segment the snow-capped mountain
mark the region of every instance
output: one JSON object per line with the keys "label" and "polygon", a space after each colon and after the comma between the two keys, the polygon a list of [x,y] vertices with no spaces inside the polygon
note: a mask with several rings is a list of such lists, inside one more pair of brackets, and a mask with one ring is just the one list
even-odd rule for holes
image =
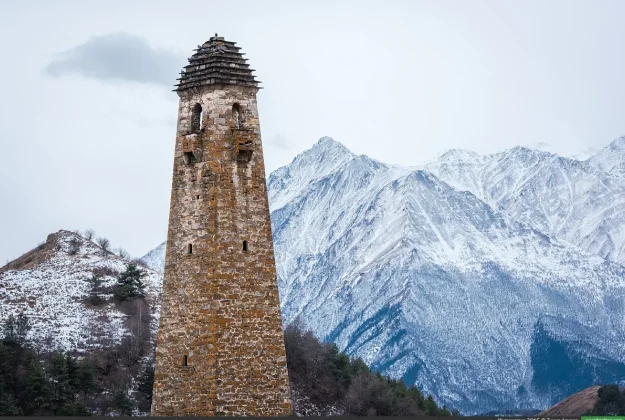
{"label": "snow-capped mountain", "polygon": [[[625,325],[622,320],[625,295],[624,268],[527,226],[488,206],[471,193],[458,191],[425,171],[404,172],[362,156],[353,156],[343,164],[325,175],[317,170],[305,173],[307,165],[293,178],[300,180],[299,194],[282,201],[273,174],[268,181],[273,201],[286,205],[272,207],[273,228],[285,323],[299,318],[320,336],[336,342],[342,350],[362,357],[368,364],[390,374],[403,377],[437,396],[440,402],[469,413],[514,406],[539,407],[548,405],[558,392],[569,392],[556,386],[562,378],[552,378],[539,368],[549,356],[539,351],[543,335],[564,343],[591,338],[576,349],[593,363],[625,362]],[[316,161],[325,146],[319,144],[298,159]]]}
{"label": "snow-capped mountain", "polygon": [[426,165],[425,169],[459,190],[469,191],[494,208],[549,235],[559,238],[615,262],[625,265],[625,184],[622,170],[625,164],[625,138],[616,140],[586,161],[580,161],[563,157],[550,153],[522,147],[516,147],[501,153],[484,156],[461,150],[452,150]]}
{"label": "snow-capped mountain", "polygon": [[141,260],[145,265],[156,272],[163,273],[165,262],[166,241],[165,241],[142,257]]}
{"label": "snow-capped mountain", "polygon": [[[62,230],[48,236],[45,243],[0,269],[0,319],[4,320],[11,314],[16,315],[23,310],[33,326],[28,338],[43,349],[84,352],[89,349],[118,344],[129,331],[125,321],[129,317],[112,302],[105,302],[101,305],[94,306],[85,301],[89,293],[89,280],[95,271],[103,276],[103,297],[111,297],[111,288],[116,282],[115,275],[125,270],[127,261],[103,249],[98,245],[78,234]],[[151,270],[146,270],[147,276],[143,279],[148,300],[153,317],[152,330],[157,331],[162,280],[160,274]]]}
{"label": "snow-capped mountain", "polygon": [[618,239],[610,249],[607,238],[618,238],[625,226],[617,205],[625,201],[624,185],[597,166],[544,152],[518,147],[493,156],[481,156],[469,151],[451,150],[426,167],[430,171],[396,167],[354,154],[332,139],[323,138],[312,148],[269,176],[268,187],[284,322],[299,320],[322,338],[336,342],[340,349],[363,358],[371,367],[418,385],[440,402],[468,414],[517,408],[545,408],[562,398],[594,383],[625,380],[625,268],[621,265]]}

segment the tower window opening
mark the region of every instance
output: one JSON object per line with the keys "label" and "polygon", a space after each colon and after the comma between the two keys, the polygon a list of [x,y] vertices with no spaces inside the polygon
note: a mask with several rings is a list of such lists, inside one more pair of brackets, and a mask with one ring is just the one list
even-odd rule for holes
{"label": "tower window opening", "polygon": [[245,239],[243,242],[243,251],[246,252],[249,250],[248,245],[248,243]]}
{"label": "tower window opening", "polygon": [[235,103],[232,108],[232,114],[234,123],[234,127],[237,129],[241,129],[241,108],[239,104]]}
{"label": "tower window opening", "polygon": [[252,150],[241,149],[240,148],[236,158],[237,162],[244,163],[246,163],[250,161],[252,156]]}
{"label": "tower window opening", "polygon": [[196,163],[196,159],[194,153],[192,152],[184,152],[184,160],[186,164],[191,165],[195,163]]}
{"label": "tower window opening", "polygon": [[193,253],[193,246],[192,244],[188,244],[187,249],[187,254],[189,255]]}
{"label": "tower window opening", "polygon": [[193,106],[191,120],[191,131],[195,133],[199,133],[202,128],[203,112],[201,104],[197,103]]}
{"label": "tower window opening", "polygon": [[183,366],[188,366],[188,355],[185,354],[183,358]]}

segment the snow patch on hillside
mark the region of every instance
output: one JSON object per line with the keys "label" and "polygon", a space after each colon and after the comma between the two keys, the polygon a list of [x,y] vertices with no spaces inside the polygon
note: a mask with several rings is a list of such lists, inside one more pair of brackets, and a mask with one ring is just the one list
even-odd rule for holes
{"label": "snow patch on hillside", "polygon": [[[5,319],[11,314],[16,315],[23,310],[33,325],[28,338],[40,348],[82,352],[88,349],[119,343],[124,335],[128,333],[124,325],[125,315],[110,301],[99,307],[94,307],[85,302],[89,292],[89,280],[95,269],[109,274],[104,276],[104,288],[110,291],[103,296],[110,299],[111,295],[110,290],[116,281],[114,274],[125,270],[127,262],[83,237],[69,231],[60,231],[50,235],[41,250],[32,252],[32,260],[40,259],[34,265],[22,259],[21,264],[29,268],[20,268],[4,267],[0,273],[0,319]],[[148,274],[144,279],[147,293],[155,319],[154,330],[157,327],[161,288],[161,275],[153,270],[146,270]],[[70,249],[78,244],[78,251],[74,254]]]}

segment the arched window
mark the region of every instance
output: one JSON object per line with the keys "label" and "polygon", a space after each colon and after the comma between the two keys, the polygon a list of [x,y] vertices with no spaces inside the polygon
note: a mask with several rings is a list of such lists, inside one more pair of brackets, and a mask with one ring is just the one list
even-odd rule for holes
{"label": "arched window", "polygon": [[235,129],[240,129],[242,125],[242,118],[241,116],[242,114],[240,105],[237,103],[235,103],[232,108],[232,115]]}
{"label": "arched window", "polygon": [[189,255],[193,253],[193,248],[192,244],[188,244],[187,249],[187,254]]}
{"label": "arched window", "polygon": [[201,104],[197,103],[193,106],[191,120],[191,131],[195,133],[201,132],[202,124],[203,112]]}
{"label": "arched window", "polygon": [[249,250],[248,245],[248,243],[245,239],[243,242],[243,251],[246,252]]}

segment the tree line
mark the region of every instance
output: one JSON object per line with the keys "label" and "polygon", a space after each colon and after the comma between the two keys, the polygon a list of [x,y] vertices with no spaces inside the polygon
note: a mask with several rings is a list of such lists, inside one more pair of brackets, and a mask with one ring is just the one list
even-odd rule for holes
{"label": "tree line", "polygon": [[585,415],[597,415],[610,416],[625,415],[625,389],[621,389],[615,384],[609,384],[601,387],[598,391],[598,399],[593,408]]}
{"label": "tree line", "polygon": [[312,403],[319,408],[334,407],[343,415],[366,416],[411,416],[415,415],[442,416],[459,415],[458,411],[451,412],[445,407],[439,407],[431,396],[426,396],[413,385],[408,386],[400,379],[393,379],[374,372],[359,358],[351,358],[340,352],[335,344],[321,342],[309,331],[302,330],[295,322],[285,329],[285,341],[289,379],[291,387],[304,395]]}

